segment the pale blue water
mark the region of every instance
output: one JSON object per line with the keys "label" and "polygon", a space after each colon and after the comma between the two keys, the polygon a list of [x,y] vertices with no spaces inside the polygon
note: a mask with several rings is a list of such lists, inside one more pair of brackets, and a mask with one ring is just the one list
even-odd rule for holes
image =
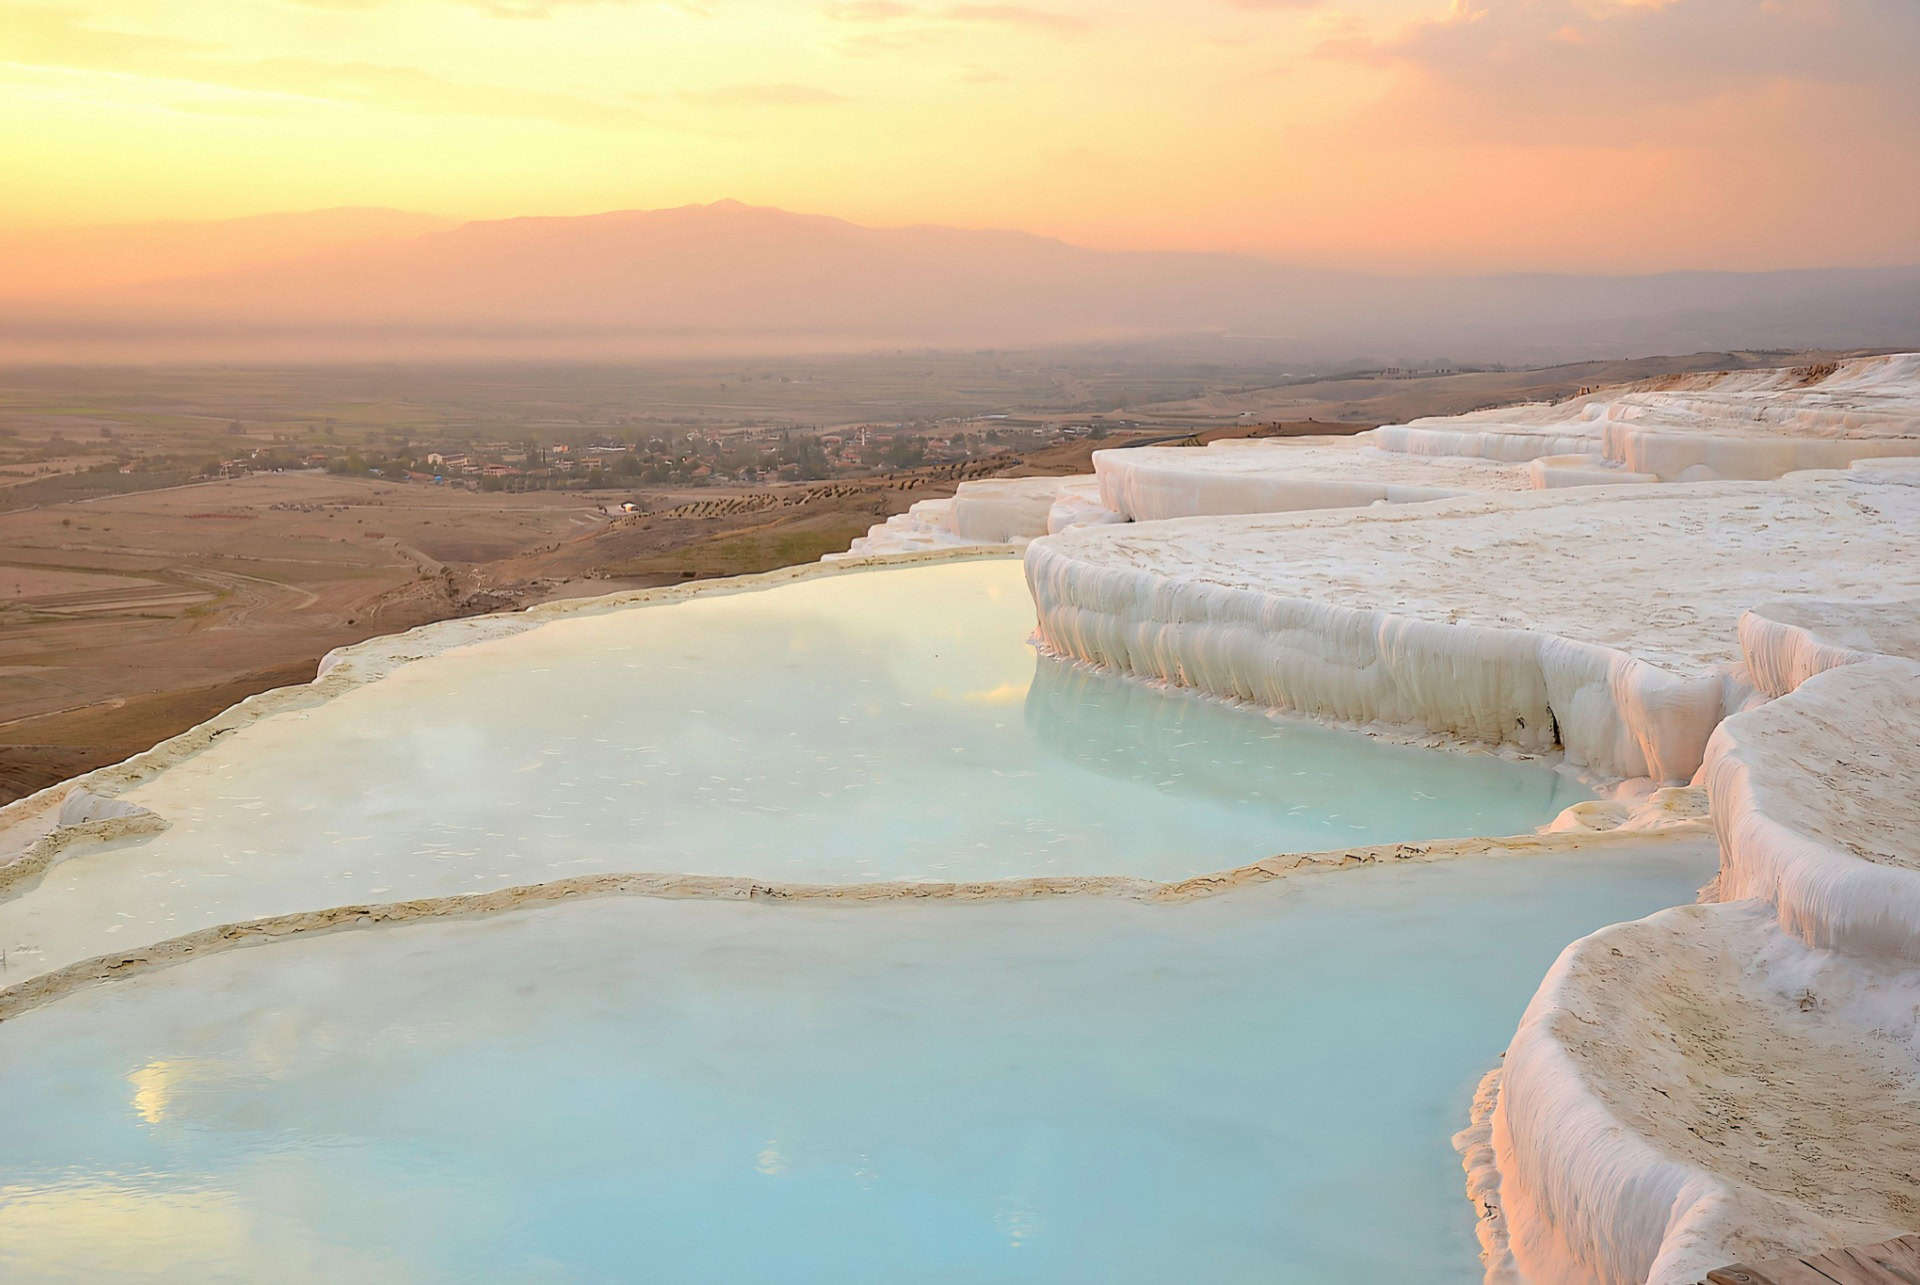
{"label": "pale blue water", "polygon": [[83,993],[0,1026],[0,1272],[5,1280],[710,1281],[1477,1282],[1471,1211],[1449,1139],[1542,973],[1566,941],[1598,926],[1685,900],[1713,868],[1709,845],[1652,845],[1597,855],[1472,860],[1302,877],[1198,903],[1156,906],[1087,898],[1037,903],[837,908],[627,900],[583,903],[482,921],[351,932],[239,951]]}
{"label": "pale blue water", "polygon": [[[630,900],[583,903],[482,921],[351,932],[237,952],[74,996],[0,1026],[0,1279],[432,1281],[1475,1280],[1471,1221],[1447,1139],[1553,953],[1579,932],[1686,899],[1711,866],[1710,845],[1650,845],[1597,857],[1483,860],[1306,877],[1187,906],[1100,900],[843,908]],[[1019,564],[1005,560],[876,572],[568,620],[424,661],[327,704],[254,723],[132,793],[172,823],[154,838],[77,853],[0,909],[1,983],[210,924],[351,902],[481,890],[600,870],[687,871],[818,882],[1112,873],[1172,879],[1288,851],[1532,829],[1585,792],[1544,766],[1407,748],[1077,670],[1034,656]]]}
{"label": "pale blue water", "polygon": [[512,638],[459,648],[309,710],[279,714],[230,735],[127,796],[173,822],[165,834],[64,860],[26,897],[0,904],[0,944],[33,971],[209,925],[336,904],[468,892],[600,871],[669,871],[809,882],[1121,874],[1168,880],[1242,865],[1271,855],[1391,841],[1528,832],[1588,793],[1551,768],[1475,753],[1420,750],[1069,668],[1038,657],[1028,643],[1034,617],[1018,560],[1009,559],[869,572],[559,621]]}

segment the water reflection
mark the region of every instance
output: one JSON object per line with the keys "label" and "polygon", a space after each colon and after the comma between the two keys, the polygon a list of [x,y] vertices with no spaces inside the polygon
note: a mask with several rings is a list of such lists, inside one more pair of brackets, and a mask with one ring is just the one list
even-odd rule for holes
{"label": "water reflection", "polygon": [[1362,833],[1393,840],[1398,811],[1422,838],[1510,832],[1522,818],[1544,818],[1591,795],[1574,781],[1542,764],[1509,764],[1490,774],[1486,755],[1391,745],[1347,731],[1240,707],[1039,654],[1024,706],[1026,728],[1036,744],[1054,756],[1110,779],[1150,788],[1159,794],[1260,808],[1292,834],[1307,826],[1338,845]]}

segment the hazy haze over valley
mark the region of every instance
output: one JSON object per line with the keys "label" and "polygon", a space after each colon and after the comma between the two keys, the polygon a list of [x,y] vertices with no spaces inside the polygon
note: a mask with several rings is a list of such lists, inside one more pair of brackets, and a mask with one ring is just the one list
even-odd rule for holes
{"label": "hazy haze over valley", "polygon": [[1100,251],[1019,232],[938,227],[870,228],[837,219],[724,201],[671,209],[460,223],[387,211],[341,210],[204,224],[152,224],[15,236],[7,247],[18,270],[0,282],[0,359],[19,361],[270,359],[598,358],[845,351],[891,347],[993,347],[1200,335],[1251,342],[1280,360],[1526,363],[1735,347],[1852,347],[1920,342],[1920,267],[1607,276],[1540,274],[1399,277],[1301,268],[1230,254]]}

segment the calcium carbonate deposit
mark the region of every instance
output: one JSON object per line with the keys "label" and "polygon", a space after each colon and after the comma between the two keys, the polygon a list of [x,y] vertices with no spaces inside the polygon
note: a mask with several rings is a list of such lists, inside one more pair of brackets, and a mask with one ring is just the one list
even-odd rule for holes
{"label": "calcium carbonate deposit", "polygon": [[871,528],[866,536],[855,539],[846,553],[825,555],[828,561],[947,548],[1018,549],[1039,535],[1085,523],[1117,520],[1089,502],[1085,491],[1072,485],[1082,479],[1044,477],[1016,479],[987,479],[960,483],[953,498],[917,501],[909,510]]}
{"label": "calcium carbonate deposit", "polygon": [[1562,746],[1570,760],[1604,776],[1681,783],[1693,776],[1715,725],[1749,696],[1734,623],[1749,603],[1790,593],[1866,596],[1920,591],[1920,560],[1887,557],[1920,539],[1920,488],[1881,481],[1872,474],[1825,473],[1776,482],[1591,489],[1308,514],[1188,519],[1071,532],[1033,542],[1025,559],[1044,641],[1060,654],[1224,695],[1346,721],[1394,724],[1535,750]]}
{"label": "calcium carbonate deposit", "polygon": [[1671,377],[1552,405],[1499,409],[1380,428],[1369,436],[1389,450],[1436,456],[1460,455],[1512,461],[1585,456],[1589,461],[1664,480],[1763,479],[1812,468],[1841,468],[1864,458],[1920,455],[1920,354],[1909,353],[1789,369]]}
{"label": "calcium carbonate deposit", "polygon": [[1103,506],[1135,522],[1190,516],[1262,513],[1424,501],[1480,492],[1519,490],[1533,485],[1525,469],[1473,459],[1427,459],[1379,449],[1362,437],[1312,437],[1281,439],[1224,439],[1205,448],[1151,447],[1096,452],[1093,460]]}
{"label": "calcium carbonate deposit", "polygon": [[1920,664],[1882,657],[1824,670],[1784,697],[1730,718],[1714,736],[1705,770],[1722,859],[1711,905],[1681,908],[1601,932],[1570,945],[1537,993],[1463,1140],[1473,1190],[1490,1215],[1483,1224],[1490,1278],[1686,1284],[1718,1265],[1879,1241],[1907,1232],[1920,1220],[1920,826],[1911,788],[1920,768]]}
{"label": "calcium carbonate deposit", "polygon": [[1920,354],[1735,375],[1690,376],[1332,439],[1096,452],[1092,477],[974,481],[878,526],[849,553],[909,555],[445,623],[335,653],[312,685],[259,696],[149,753],[0,811],[0,1273],[15,1276],[859,1278],[1404,1280],[1689,1285],[1713,1268],[1920,1231],[1920,462]]}
{"label": "calcium carbonate deposit", "polygon": [[1461,495],[1583,486],[1778,478],[1794,471],[1846,468],[1857,461],[1920,456],[1920,355],[1900,354],[1790,369],[1670,377],[1554,403],[1501,408],[1384,426],[1349,437],[1219,439],[1205,448],[1137,447],[1093,452],[1094,475],[1076,478],[992,479],[961,484],[953,500],[927,500],[873,528],[840,557],[904,552],[936,547],[1023,546],[1032,539],[1082,525],[1419,502]]}

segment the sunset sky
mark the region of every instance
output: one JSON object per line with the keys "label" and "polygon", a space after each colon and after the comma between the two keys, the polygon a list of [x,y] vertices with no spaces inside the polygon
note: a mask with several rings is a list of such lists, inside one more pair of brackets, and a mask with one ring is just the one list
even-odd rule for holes
{"label": "sunset sky", "polygon": [[582,213],[733,198],[873,223],[1018,227],[1100,247],[1238,250],[1296,262],[1396,270],[1755,268],[1920,262],[1920,5],[1910,0],[1162,0],[943,3],[926,0],[135,0],[34,4],[7,0],[0,28],[0,225],[13,229],[375,205],[463,218]]}

